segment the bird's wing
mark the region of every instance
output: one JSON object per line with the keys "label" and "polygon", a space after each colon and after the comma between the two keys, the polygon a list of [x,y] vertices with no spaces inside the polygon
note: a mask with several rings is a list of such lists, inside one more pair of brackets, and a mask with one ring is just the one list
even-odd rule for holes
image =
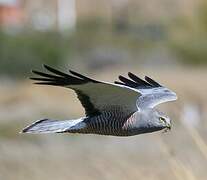
{"label": "bird's wing", "polygon": [[176,94],[172,91],[161,85],[152,79],[146,76],[145,75],[145,80],[141,79],[132,73],[130,71],[128,74],[128,78],[127,78],[123,76],[119,76],[119,80],[121,81],[115,81],[115,84],[117,84],[132,88],[133,89],[135,89],[142,94],[141,95],[138,99],[137,102],[137,107],[140,109],[153,108],[158,105],[162,103],[176,100],[177,98]]}
{"label": "bird's wing", "polygon": [[41,77],[35,77],[29,78],[36,81],[35,84],[49,85],[60,86],[66,87],[74,90],[77,94],[78,98],[85,109],[86,116],[93,116],[99,114],[103,111],[106,111],[113,107],[117,107],[122,108],[122,110],[129,114],[137,111],[136,100],[142,95],[137,91],[129,87],[121,85],[107,83],[91,79],[76,72],[70,70],[70,74],[63,73],[44,64],[44,68],[50,73],[46,73],[37,71],[31,71],[35,74]]}

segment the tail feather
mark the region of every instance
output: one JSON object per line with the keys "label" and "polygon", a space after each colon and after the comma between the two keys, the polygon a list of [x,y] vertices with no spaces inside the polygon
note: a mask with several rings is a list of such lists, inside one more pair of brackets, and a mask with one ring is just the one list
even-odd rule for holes
{"label": "tail feather", "polygon": [[61,121],[57,120],[43,119],[35,122],[22,130],[22,133],[56,133],[67,132],[71,130],[78,130],[85,127],[85,123],[83,122],[83,118],[79,118],[81,119],[73,120],[67,120]]}

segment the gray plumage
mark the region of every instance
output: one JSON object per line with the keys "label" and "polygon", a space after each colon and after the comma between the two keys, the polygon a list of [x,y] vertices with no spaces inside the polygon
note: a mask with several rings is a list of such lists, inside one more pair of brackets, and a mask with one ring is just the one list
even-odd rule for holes
{"label": "gray plumage", "polygon": [[166,130],[171,128],[170,118],[155,109],[155,106],[161,103],[176,100],[177,98],[176,94],[148,77],[143,80],[131,73],[128,73],[129,79],[123,76],[119,76],[119,81],[115,81],[115,83],[107,83],[91,79],[76,72],[70,70],[70,74],[66,74],[50,67],[46,65],[43,66],[51,73],[49,74],[37,71],[31,71],[35,74],[39,75],[41,77],[35,77],[30,79],[37,81],[34,84],[61,86],[72,89],[76,92],[77,96],[85,110],[86,116],[75,120],[65,120],[63,121],[46,119],[40,120],[25,128],[22,132],[25,133],[72,133],[95,134],[118,136],[129,136],[146,133],[157,131],[164,129]]}

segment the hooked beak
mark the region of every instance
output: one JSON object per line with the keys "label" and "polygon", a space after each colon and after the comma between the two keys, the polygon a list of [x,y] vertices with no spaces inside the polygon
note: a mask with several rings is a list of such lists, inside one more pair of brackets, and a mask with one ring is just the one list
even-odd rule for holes
{"label": "hooked beak", "polygon": [[164,133],[165,133],[171,130],[171,124],[170,123],[166,123],[166,127],[163,132]]}
{"label": "hooked beak", "polygon": [[171,130],[171,124],[169,123],[168,122],[166,126],[168,130]]}

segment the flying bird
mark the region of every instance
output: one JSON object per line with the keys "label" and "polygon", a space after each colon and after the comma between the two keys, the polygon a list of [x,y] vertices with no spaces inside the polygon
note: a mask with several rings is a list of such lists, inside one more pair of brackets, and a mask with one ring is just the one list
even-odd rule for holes
{"label": "flying bird", "polygon": [[104,82],[92,79],[69,69],[69,74],[64,73],[45,64],[44,67],[49,73],[42,72],[34,70],[32,72],[39,77],[29,78],[35,81],[35,84],[44,85],[60,86],[74,90],[77,96],[85,110],[85,117],[72,120],[61,120],[43,119],[35,122],[29,126],[23,129],[22,133],[72,133],[95,134],[117,136],[130,136],[157,131],[164,129],[164,131],[171,129],[171,121],[169,117],[155,108],[155,106],[165,102],[173,101],[177,99],[176,93],[173,92],[152,79],[146,76],[144,80],[129,71],[128,76],[129,77],[119,76],[119,80],[112,83]]}

